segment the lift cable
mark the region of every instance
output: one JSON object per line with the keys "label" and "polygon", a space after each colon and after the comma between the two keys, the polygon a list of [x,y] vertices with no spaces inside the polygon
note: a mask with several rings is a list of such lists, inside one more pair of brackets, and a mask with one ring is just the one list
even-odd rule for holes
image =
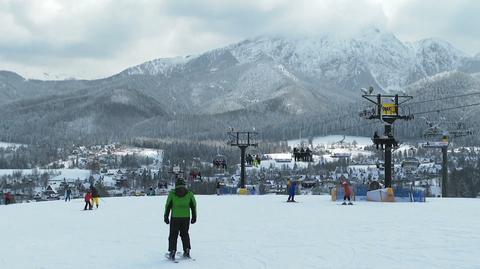
{"label": "lift cable", "polygon": [[474,104],[470,104],[458,106],[445,108],[432,110],[427,111],[415,112],[411,114],[413,115],[419,115],[433,113],[437,113],[443,111],[453,110],[462,108],[478,106],[480,105],[480,103],[472,103]]}
{"label": "lift cable", "polygon": [[480,94],[480,90],[479,92],[474,92],[466,94],[457,95],[451,96],[447,96],[434,99],[425,100],[413,102],[411,102],[407,104],[408,106],[416,104],[421,104],[425,103],[438,101],[451,99],[465,97],[474,95],[478,95]]}

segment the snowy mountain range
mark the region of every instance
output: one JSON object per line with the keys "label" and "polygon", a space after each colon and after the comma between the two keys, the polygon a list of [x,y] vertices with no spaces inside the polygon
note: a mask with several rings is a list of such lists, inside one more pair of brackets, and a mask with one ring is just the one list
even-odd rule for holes
{"label": "snowy mountain range", "polygon": [[274,64],[273,69],[283,76],[293,81],[310,80],[320,80],[350,89],[357,89],[363,78],[385,91],[402,89],[406,85],[428,76],[447,71],[460,70],[470,72],[480,72],[480,69],[471,67],[472,63],[476,63],[480,56],[471,57],[454,47],[448,42],[438,39],[426,39],[412,43],[399,41],[392,33],[382,31],[376,28],[369,28],[350,38],[340,38],[330,35],[311,38],[258,37],[199,55],[167,59],[157,59],[128,69],[123,72],[130,75],[144,74],[171,77],[176,72],[183,72],[188,69],[189,63],[201,60],[209,72],[217,72],[235,65],[250,65],[261,62],[269,62]]}
{"label": "snowy mountain range", "polygon": [[444,41],[437,39],[427,39],[412,43],[399,41],[392,33],[382,31],[376,28],[369,28],[350,38],[341,38],[331,35],[317,37],[293,38],[262,36],[198,55],[167,59],[157,59],[122,71],[121,76],[153,76],[160,82],[158,92],[167,93],[168,99],[175,99],[180,94],[177,88],[180,84],[185,94],[182,99],[189,104],[183,109],[194,108],[195,112],[211,114],[247,108],[253,104],[279,98],[288,112],[300,114],[306,111],[320,111],[325,99],[333,99],[343,103],[365,85],[371,85],[381,91],[398,91],[419,80],[442,72],[459,70],[468,73],[480,72],[480,61],[478,57],[471,57]]}
{"label": "snowy mountain range", "polygon": [[[75,105],[78,110],[78,116],[65,117],[65,113],[55,111],[56,117],[44,117],[46,126],[57,125],[59,120],[69,123],[88,117],[94,126],[101,114],[92,113],[91,104],[100,104],[104,107],[109,107],[113,104],[124,103],[125,113],[133,112],[136,120],[146,127],[153,122],[160,125],[172,120],[177,115],[203,116],[203,118],[232,120],[234,116],[261,112],[264,121],[270,122],[303,116],[322,115],[358,99],[360,95],[359,88],[371,85],[380,92],[409,90],[420,81],[446,73],[463,73],[465,78],[477,81],[480,70],[480,54],[472,57],[457,49],[447,42],[439,39],[427,39],[412,43],[400,41],[394,34],[375,28],[368,28],[350,37],[341,37],[329,34],[312,37],[261,36],[197,55],[154,60],[129,68],[118,74],[104,79],[53,81],[28,80],[12,72],[0,71],[0,109],[6,116],[0,122],[13,122],[20,117],[25,118],[41,114],[49,115],[54,112],[46,106],[33,105],[48,99],[51,106],[64,107],[65,99],[81,97]],[[140,113],[146,99],[150,100],[148,107],[156,107],[153,113]],[[111,98],[99,98],[105,94],[116,94]],[[258,120],[251,124],[258,127],[262,122]]]}

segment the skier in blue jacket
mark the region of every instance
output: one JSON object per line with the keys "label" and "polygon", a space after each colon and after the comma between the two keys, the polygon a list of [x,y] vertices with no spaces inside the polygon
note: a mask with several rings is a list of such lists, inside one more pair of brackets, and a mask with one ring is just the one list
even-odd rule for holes
{"label": "skier in blue jacket", "polygon": [[295,195],[297,182],[294,180],[292,181],[291,181],[289,189],[289,196],[287,202],[297,202],[294,199],[294,197]]}

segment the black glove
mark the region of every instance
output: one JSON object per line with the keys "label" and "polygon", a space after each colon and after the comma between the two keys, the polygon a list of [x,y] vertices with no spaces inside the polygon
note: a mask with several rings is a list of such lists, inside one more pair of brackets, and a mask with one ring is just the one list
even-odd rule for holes
{"label": "black glove", "polygon": [[196,223],[196,217],[192,217],[191,221],[191,225],[192,224]]}
{"label": "black glove", "polygon": [[170,223],[168,215],[165,215],[164,217],[164,221],[167,225],[168,224]]}

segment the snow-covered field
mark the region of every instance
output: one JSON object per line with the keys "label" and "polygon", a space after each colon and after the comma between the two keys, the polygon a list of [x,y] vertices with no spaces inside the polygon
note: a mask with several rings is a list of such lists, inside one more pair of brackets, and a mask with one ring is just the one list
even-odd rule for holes
{"label": "snow-covered field", "polygon": [[[369,145],[373,144],[370,137],[352,136],[345,136],[345,140],[343,135],[328,135],[330,136],[315,137],[312,139],[312,143],[313,147],[324,146],[331,145],[343,140],[344,143],[353,143],[354,140],[357,144],[357,146],[362,148]],[[308,146],[308,139],[301,140],[297,139],[295,140],[291,140],[287,141],[288,146],[292,147],[298,147],[302,142]]]}
{"label": "snow-covered field", "polygon": [[177,264],[166,261],[164,255],[167,249],[168,226],[163,223],[163,208],[166,197],[138,197],[104,198],[99,209],[92,211],[82,211],[83,201],[77,200],[67,203],[60,201],[0,206],[0,268],[17,269],[83,269],[88,268],[111,269],[133,268],[137,269],[164,268],[344,268],[467,268],[471,269],[480,268],[480,231],[479,199],[428,199],[426,203],[382,203],[360,202],[353,206],[342,206],[330,201],[328,196],[297,196],[298,203],[285,203],[286,196],[197,196],[198,206],[198,223],[191,226],[192,252],[195,261],[181,261]]}
{"label": "snow-covered field", "polygon": [[144,148],[132,147],[125,147],[123,148],[118,150],[113,153],[113,154],[121,156],[124,156],[128,154],[134,154],[139,155],[143,157],[148,157],[154,160],[158,160],[159,163],[161,163],[163,159],[163,150],[157,149]]}
{"label": "snow-covered field", "polygon": [[23,145],[21,144],[14,143],[2,142],[0,141],[0,148],[17,148],[21,146]]}
{"label": "snow-covered field", "polygon": [[70,178],[74,179],[79,178],[82,180],[89,177],[92,171],[85,169],[74,169],[0,169],[0,176],[9,175],[20,172],[24,175],[30,175],[35,173],[40,174],[45,173],[52,173],[56,175],[53,179],[56,180],[60,180],[64,178]]}

